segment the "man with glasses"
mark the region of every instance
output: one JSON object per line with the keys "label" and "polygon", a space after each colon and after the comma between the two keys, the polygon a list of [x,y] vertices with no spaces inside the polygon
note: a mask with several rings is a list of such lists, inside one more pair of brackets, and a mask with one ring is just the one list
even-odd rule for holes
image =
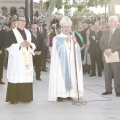
{"label": "man with glasses", "polygon": [[31,42],[31,34],[26,28],[25,30],[26,21],[24,16],[19,16],[17,20],[17,27],[13,29],[6,33],[4,48],[6,48],[9,53],[8,64],[7,76],[8,82],[6,100],[6,102],[11,102],[9,103],[14,104],[20,101],[23,102],[29,102],[33,100],[33,68],[32,55],[34,55],[34,51],[36,47],[35,47],[34,43]]}

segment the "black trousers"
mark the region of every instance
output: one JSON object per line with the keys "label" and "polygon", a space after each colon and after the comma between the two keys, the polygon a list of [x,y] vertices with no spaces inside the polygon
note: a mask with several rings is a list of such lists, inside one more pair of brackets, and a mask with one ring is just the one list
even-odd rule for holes
{"label": "black trousers", "polygon": [[42,68],[43,70],[46,69],[46,65],[47,53],[47,49],[46,47],[44,51],[43,49],[42,56]]}
{"label": "black trousers", "polygon": [[35,55],[33,58],[33,62],[35,69],[36,74],[36,78],[38,78],[39,80],[41,73],[42,60],[41,55]]}
{"label": "black trousers", "polygon": [[0,54],[0,82],[2,80],[3,76],[3,70],[4,62],[5,52],[4,52]]}
{"label": "black trousers", "polygon": [[101,54],[95,53],[90,53],[91,62],[92,74],[96,74],[96,71],[95,66],[96,68],[95,63],[97,64],[98,75],[99,75],[103,74],[101,73],[102,61],[102,54],[100,53]]}

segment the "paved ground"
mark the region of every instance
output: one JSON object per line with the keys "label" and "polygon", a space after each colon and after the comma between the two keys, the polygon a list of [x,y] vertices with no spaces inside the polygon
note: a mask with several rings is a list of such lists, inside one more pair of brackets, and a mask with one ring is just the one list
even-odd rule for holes
{"label": "paved ground", "polygon": [[[38,81],[34,80],[34,101],[30,103],[19,103],[15,105],[10,104],[5,102],[6,92],[7,83],[6,79],[6,70],[4,70],[4,80],[6,83],[5,85],[0,85],[0,120],[120,120],[120,98],[115,96],[115,93],[111,94],[113,95],[106,96],[112,99],[111,101],[107,101],[109,100],[108,98],[104,98],[95,92],[101,93],[104,92],[104,87],[100,87],[104,85],[104,78],[102,77],[89,77],[89,75],[84,75],[84,84],[86,88],[85,91],[84,97],[79,100],[81,101],[93,101],[91,102],[87,102],[87,104],[86,105],[78,106],[81,104],[72,105],[72,103],[68,101],[64,101],[63,103],[53,102],[49,102],[47,101],[48,91],[48,84],[49,72],[42,72],[42,77],[43,81]],[[90,89],[94,91],[87,90]],[[46,66],[49,67],[49,64]],[[94,100],[98,100],[99,101],[94,101]]]}

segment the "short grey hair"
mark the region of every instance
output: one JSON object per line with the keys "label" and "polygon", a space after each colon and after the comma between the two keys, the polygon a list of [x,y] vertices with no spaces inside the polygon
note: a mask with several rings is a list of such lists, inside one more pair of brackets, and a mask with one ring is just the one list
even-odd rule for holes
{"label": "short grey hair", "polygon": [[116,16],[111,16],[110,15],[109,20],[112,19],[116,22],[118,22],[118,17]]}

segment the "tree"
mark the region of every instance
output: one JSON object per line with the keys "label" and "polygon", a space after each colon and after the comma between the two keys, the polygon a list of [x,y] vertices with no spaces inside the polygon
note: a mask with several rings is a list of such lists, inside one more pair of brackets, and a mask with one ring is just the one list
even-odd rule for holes
{"label": "tree", "polygon": [[50,18],[51,20],[52,13],[56,4],[59,0],[49,0],[49,5],[46,12],[46,23],[49,28],[50,22]]}
{"label": "tree", "polygon": [[74,7],[78,8],[79,11],[83,11],[81,10],[85,8],[84,7],[80,5],[83,5],[81,4],[86,5],[86,7],[98,6],[98,5],[102,6],[106,4],[112,0],[83,0],[81,3],[81,0],[73,0],[73,4],[71,6],[70,1],[71,0],[48,0],[46,3],[46,24],[49,26],[50,23],[49,22],[51,18],[52,14],[53,11],[55,7],[59,10],[60,9],[61,9],[64,4],[66,10],[67,9],[71,9],[69,8]]}
{"label": "tree", "polygon": [[112,0],[85,0],[87,4],[88,8],[89,7],[97,6],[95,7],[99,6],[97,5],[102,6],[110,2]]}

